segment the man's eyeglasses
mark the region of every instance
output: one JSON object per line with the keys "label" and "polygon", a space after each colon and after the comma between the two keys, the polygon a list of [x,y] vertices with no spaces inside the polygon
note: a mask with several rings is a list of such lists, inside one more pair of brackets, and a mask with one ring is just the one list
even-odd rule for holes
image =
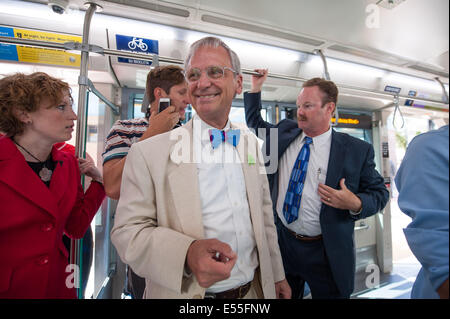
{"label": "man's eyeglasses", "polygon": [[[225,67],[215,66],[210,66],[205,69],[207,77],[210,79],[215,80],[219,79],[223,77],[224,77],[225,71],[226,69],[232,71],[233,73],[237,73],[236,71],[229,67],[223,66]],[[186,74],[186,78],[188,82],[194,82],[199,80],[203,71],[204,70],[202,70],[198,68],[193,68],[189,70],[188,70]]]}

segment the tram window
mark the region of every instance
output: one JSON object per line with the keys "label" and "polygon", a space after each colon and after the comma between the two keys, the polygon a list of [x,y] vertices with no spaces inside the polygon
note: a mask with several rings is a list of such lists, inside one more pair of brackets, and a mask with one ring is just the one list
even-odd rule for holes
{"label": "tram window", "polygon": [[432,129],[436,129],[446,123],[442,121],[442,125],[437,125],[434,121],[430,121],[429,117],[418,115],[413,115],[407,116],[406,114],[403,118],[404,123],[402,123],[398,115],[395,119],[395,124],[394,121],[394,113],[392,112],[389,116],[387,120],[388,130],[395,132],[400,136],[406,140],[406,147],[412,139],[419,134],[427,132]]}
{"label": "tram window", "polygon": [[232,107],[230,113],[229,118],[231,122],[236,123],[246,123],[245,118],[245,111],[243,107]]}
{"label": "tram window", "polygon": [[404,124],[399,118],[399,116],[395,117],[395,123],[394,120],[394,111],[389,116],[387,120],[388,133],[395,142],[392,151],[396,153],[393,157],[396,167],[399,167],[406,151],[406,149],[410,141],[416,136],[422,133],[428,132],[431,128],[438,128],[446,123],[437,119],[431,123],[429,117],[418,114],[405,115],[403,118]]}
{"label": "tram window", "polygon": [[280,120],[287,119],[296,120],[296,109],[288,107],[281,107],[280,109],[279,107],[280,113]]}
{"label": "tram window", "polygon": [[97,142],[98,133],[98,129],[96,125],[88,125],[88,142]]}
{"label": "tram window", "polygon": [[263,119],[263,120],[267,122],[268,121],[267,114],[267,110],[263,108],[262,110],[261,108],[261,116]]}
{"label": "tram window", "polygon": [[[239,106],[240,107],[235,106],[237,107],[232,107],[230,113],[229,118],[231,122],[236,123],[242,123],[246,124],[245,115],[245,110],[244,108]],[[267,121],[267,110],[265,109],[261,109],[261,115],[263,119],[263,120]]]}
{"label": "tram window", "polygon": [[294,120],[296,120],[296,109],[288,108],[286,110],[286,118]]}
{"label": "tram window", "polygon": [[372,143],[372,140],[370,132],[368,130],[359,128],[349,128],[335,127],[334,129],[338,132],[349,134],[349,135],[359,139],[365,141],[369,143]]}
{"label": "tram window", "polygon": [[142,112],[141,109],[143,99],[141,98],[134,98],[133,103],[133,118],[141,118],[145,117],[145,113]]}

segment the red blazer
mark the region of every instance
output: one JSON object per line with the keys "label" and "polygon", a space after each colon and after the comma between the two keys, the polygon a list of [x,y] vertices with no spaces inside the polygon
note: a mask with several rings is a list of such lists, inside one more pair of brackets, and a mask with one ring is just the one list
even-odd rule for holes
{"label": "red blazer", "polygon": [[77,160],[73,155],[59,151],[53,146],[52,157],[57,163],[48,189],[26,162],[23,156],[8,137],[0,137],[0,298],[76,298],[75,288],[66,287],[66,282],[73,283],[73,271],[68,267],[69,272],[65,272],[68,264],[68,253],[62,242],[63,232],[73,238],[82,238],[105,196],[103,185],[93,181],[84,195],[80,180],[80,173]]}

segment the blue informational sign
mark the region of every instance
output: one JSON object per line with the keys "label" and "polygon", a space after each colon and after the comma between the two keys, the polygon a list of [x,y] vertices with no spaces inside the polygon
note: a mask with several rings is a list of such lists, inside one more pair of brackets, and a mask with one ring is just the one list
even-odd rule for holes
{"label": "blue informational sign", "polygon": [[[159,54],[158,45],[158,41],[156,40],[147,39],[138,37],[128,36],[116,34],[116,46],[118,50],[130,51],[134,52],[152,54]],[[127,63],[145,65],[150,65],[153,63],[150,61],[142,60],[131,58],[123,58],[119,57],[118,61],[123,63]]]}
{"label": "blue informational sign", "polygon": [[392,86],[386,86],[384,90],[386,92],[394,93],[399,94],[401,90],[401,88]]}
{"label": "blue informational sign", "polygon": [[10,37],[14,37],[14,32],[13,28],[5,27],[0,26],[0,36]]}
{"label": "blue informational sign", "polygon": [[417,94],[417,92],[413,90],[411,90],[408,92],[408,96],[410,96],[415,97]]}
{"label": "blue informational sign", "polygon": [[[17,61],[18,61],[18,57],[16,45],[5,44],[1,43],[0,46],[0,60]],[[10,37],[14,38],[14,30],[13,28],[5,27],[0,26],[0,36]]]}
{"label": "blue informational sign", "polygon": [[413,106],[414,104],[414,100],[408,99],[405,101],[405,106]]}

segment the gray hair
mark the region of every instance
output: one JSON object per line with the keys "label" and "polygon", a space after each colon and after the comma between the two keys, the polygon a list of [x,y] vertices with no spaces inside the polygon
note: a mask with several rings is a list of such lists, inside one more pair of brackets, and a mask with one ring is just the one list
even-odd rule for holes
{"label": "gray hair", "polygon": [[185,70],[187,70],[189,66],[192,57],[195,53],[200,47],[210,47],[214,48],[223,47],[228,53],[230,57],[232,68],[237,72],[236,75],[241,73],[240,61],[238,56],[234,51],[230,49],[228,45],[224,43],[221,39],[214,37],[205,37],[193,43],[190,48],[188,55],[185,61]]}

